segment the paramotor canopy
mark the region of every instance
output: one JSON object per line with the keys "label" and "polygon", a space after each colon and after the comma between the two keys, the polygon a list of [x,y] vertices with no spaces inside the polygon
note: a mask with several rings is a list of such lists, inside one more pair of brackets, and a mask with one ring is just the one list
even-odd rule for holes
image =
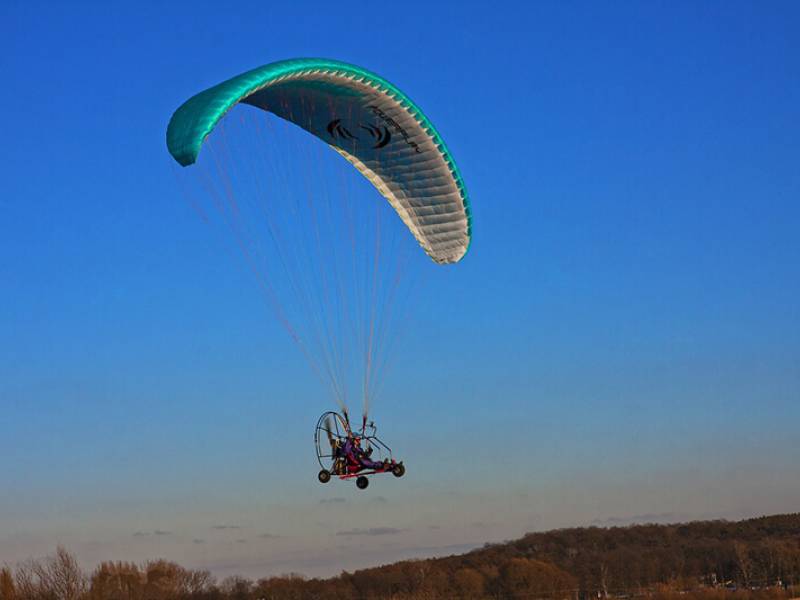
{"label": "paramotor canopy", "polygon": [[[352,186],[344,177],[330,176],[314,149],[282,144],[266,115],[273,115],[312,134],[342,156],[378,190],[430,258],[437,264],[456,263],[464,257],[471,241],[471,217],[467,192],[459,170],[442,138],[418,106],[394,85],[366,69],[334,60],[308,58],[281,61],[250,70],[193,96],[175,111],[167,128],[167,146],[174,159],[182,166],[194,165],[212,132],[221,141],[210,150],[212,175],[202,179],[215,208],[225,217],[253,271],[258,275],[276,313],[321,377],[330,379],[333,392],[344,409],[348,395],[344,382],[354,363],[346,354],[362,354],[360,378],[365,409],[374,393],[379,351],[389,343],[391,324],[380,322],[395,301],[393,294],[406,268],[401,253],[387,243],[389,229],[378,208],[348,200]],[[285,200],[301,185],[308,187],[308,200]],[[296,157],[307,166],[299,178],[286,164]],[[242,105],[258,109],[255,116],[251,109],[232,122],[235,107]],[[290,297],[284,298],[275,276],[282,271]],[[254,142],[242,149],[233,142],[251,136]],[[375,219],[362,216],[374,209]],[[316,185],[333,187],[316,192]]]}
{"label": "paramotor canopy", "polygon": [[462,178],[442,138],[420,109],[400,90],[379,76],[359,67],[336,61],[320,59],[295,59],[270,64],[241,74],[192,97],[174,113],[167,130],[168,149],[177,162],[184,166],[194,163],[206,138],[225,114],[238,103],[249,104],[270,112],[301,127],[327,143],[358,169],[390,203],[426,252],[437,263],[452,263],[462,259],[469,245],[471,230],[468,198]]}

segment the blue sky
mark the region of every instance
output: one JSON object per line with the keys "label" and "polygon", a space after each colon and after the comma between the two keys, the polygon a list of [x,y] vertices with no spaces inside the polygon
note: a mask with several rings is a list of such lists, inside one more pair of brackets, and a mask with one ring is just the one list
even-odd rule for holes
{"label": "blue sky", "polygon": [[[402,10],[344,3],[238,3],[235,10],[210,3],[5,3],[0,7],[3,133],[0,246],[0,563],[41,555],[63,542],[84,561],[165,557],[222,574],[262,575],[293,570],[320,575],[409,556],[449,552],[543,528],[654,518],[667,520],[796,511],[800,505],[800,242],[800,107],[800,8],[791,2],[623,3],[405,3]],[[295,56],[323,56],[359,64],[388,78],[415,99],[445,137],[471,190],[475,227],[473,247],[464,262],[431,280],[373,415],[410,467],[405,480],[375,480],[366,494],[349,485],[319,486],[310,442],[313,423],[330,402],[295,348],[267,310],[229,236],[199,219],[177,192],[163,133],[172,110],[194,93],[251,67]]]}

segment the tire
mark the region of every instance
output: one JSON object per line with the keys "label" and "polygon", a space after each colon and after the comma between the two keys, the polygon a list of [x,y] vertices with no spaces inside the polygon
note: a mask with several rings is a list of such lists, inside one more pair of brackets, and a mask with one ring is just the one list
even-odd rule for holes
{"label": "tire", "polygon": [[392,472],[395,477],[402,477],[405,473],[405,468],[403,464],[399,463],[393,467]]}
{"label": "tire", "polygon": [[321,483],[326,483],[330,481],[331,477],[331,473],[323,468],[318,474],[318,478]]}
{"label": "tire", "polygon": [[369,479],[365,476],[359,476],[356,480],[356,484],[358,488],[363,490],[367,488],[369,484]]}

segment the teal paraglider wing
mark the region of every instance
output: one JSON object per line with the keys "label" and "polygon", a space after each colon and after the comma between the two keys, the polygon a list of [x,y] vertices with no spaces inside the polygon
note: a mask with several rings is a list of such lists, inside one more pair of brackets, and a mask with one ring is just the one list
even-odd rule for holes
{"label": "teal paraglider wing", "polygon": [[182,105],[173,115],[167,130],[167,146],[174,159],[184,167],[194,163],[206,138],[225,114],[238,103],[245,103],[270,112],[303,128],[323,141],[343,156],[365,176],[390,203],[425,251],[436,263],[444,264],[458,262],[466,254],[471,238],[471,218],[468,195],[462,177],[446,145],[430,121],[408,97],[388,81],[360,67],[327,59],[295,59],[269,64],[244,73],[197,94]]}

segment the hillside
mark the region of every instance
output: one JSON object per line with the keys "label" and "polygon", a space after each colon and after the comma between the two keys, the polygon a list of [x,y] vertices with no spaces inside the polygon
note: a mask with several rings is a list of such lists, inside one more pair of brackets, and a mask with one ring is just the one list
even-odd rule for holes
{"label": "hillside", "polygon": [[639,525],[605,528],[596,527],[564,529],[526,535],[514,541],[490,545],[462,555],[433,559],[408,561],[347,573],[328,579],[308,579],[295,575],[267,578],[254,582],[241,578],[229,578],[218,583],[205,571],[189,570],[162,559],[141,565],[117,562],[104,562],[91,574],[82,572],[70,554],[61,548],[52,558],[0,570],[0,600],[275,600],[352,598],[365,599],[392,598],[531,598],[575,600],[644,596],[665,600],[777,600],[797,596],[800,579],[800,513],[737,521],[705,521],[666,525]]}

